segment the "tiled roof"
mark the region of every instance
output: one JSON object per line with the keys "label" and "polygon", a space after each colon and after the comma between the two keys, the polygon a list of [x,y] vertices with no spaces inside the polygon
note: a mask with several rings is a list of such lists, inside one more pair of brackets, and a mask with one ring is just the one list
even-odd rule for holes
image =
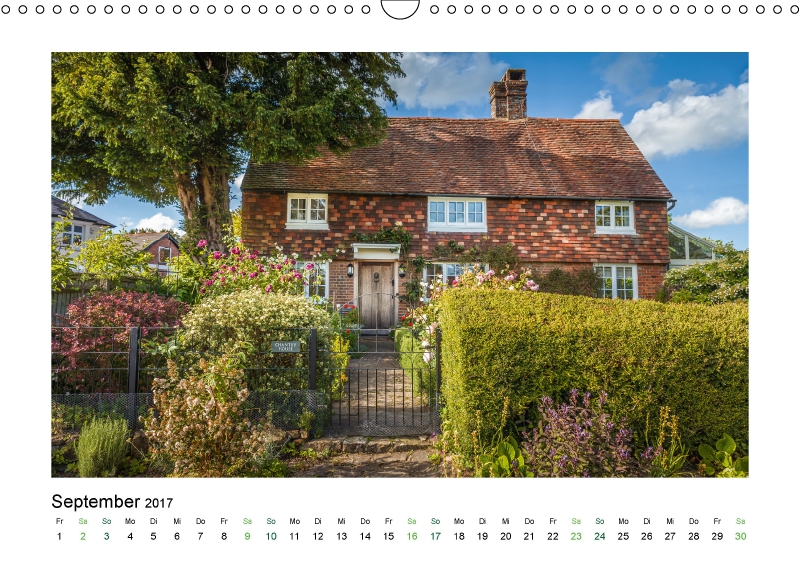
{"label": "tiled roof", "polygon": [[[83,221],[113,228],[116,226],[94,215],[79,208],[72,206],[72,211],[73,219],[77,221]],[[65,217],[71,206],[70,204],[56,197],[51,195],[51,217]]]}
{"label": "tiled roof", "polygon": [[328,152],[301,167],[283,163],[249,164],[242,183],[242,190],[303,191],[397,194],[448,194],[492,196],[668,199],[673,197],[618,120],[541,119],[531,118],[519,120],[415,118],[391,118],[387,137],[380,145],[356,150],[340,158]]}
{"label": "tiled roof", "polygon": [[133,243],[138,250],[145,250],[154,244],[165,238],[173,241],[176,246],[179,244],[174,239],[169,232],[156,232],[154,233],[147,233],[125,234]]}

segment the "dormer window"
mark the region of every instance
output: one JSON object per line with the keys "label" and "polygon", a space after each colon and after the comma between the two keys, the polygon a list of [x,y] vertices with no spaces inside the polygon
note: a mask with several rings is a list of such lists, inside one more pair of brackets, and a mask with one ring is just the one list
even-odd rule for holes
{"label": "dormer window", "polygon": [[289,193],[287,200],[287,218],[286,229],[328,230],[328,199],[326,194],[312,193]]}
{"label": "dormer window", "polygon": [[633,203],[629,201],[596,201],[595,206],[595,217],[596,233],[601,234],[636,234],[634,224],[634,210]]}

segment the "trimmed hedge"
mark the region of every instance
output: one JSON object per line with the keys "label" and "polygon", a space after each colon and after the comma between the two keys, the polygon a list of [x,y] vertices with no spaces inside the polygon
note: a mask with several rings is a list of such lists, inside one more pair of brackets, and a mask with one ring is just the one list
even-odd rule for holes
{"label": "trimmed hedge", "polygon": [[504,397],[511,398],[512,419],[535,406],[545,396],[564,401],[571,390],[608,393],[608,409],[615,421],[624,416],[638,446],[644,447],[644,433],[647,414],[656,427],[660,406],[668,405],[678,417],[683,442],[692,448],[702,442],[712,443],[726,433],[747,444],[748,434],[748,312],[746,305],[663,304],[649,301],[623,301],[549,294],[475,289],[453,289],[442,295],[443,370],[442,393],[445,402],[447,427],[455,433],[459,452],[471,459],[473,448],[472,432],[477,428],[476,411],[481,411],[481,440],[486,443],[500,426]]}

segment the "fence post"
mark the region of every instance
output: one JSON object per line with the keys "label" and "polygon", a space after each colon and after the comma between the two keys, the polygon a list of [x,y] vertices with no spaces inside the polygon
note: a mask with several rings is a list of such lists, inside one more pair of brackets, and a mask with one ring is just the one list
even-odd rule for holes
{"label": "fence post", "polygon": [[436,404],[438,408],[439,402],[439,397],[441,385],[441,329],[437,326],[435,333],[435,347],[436,369]]}
{"label": "fence post", "polygon": [[309,375],[309,390],[316,390],[316,377],[317,337],[317,329],[313,327],[310,331],[308,351]]}
{"label": "fence post", "polygon": [[136,430],[138,413],[138,392],[139,370],[139,345],[140,329],[132,326],[129,330],[129,346],[128,369],[128,398],[126,404],[126,417],[131,431]]}

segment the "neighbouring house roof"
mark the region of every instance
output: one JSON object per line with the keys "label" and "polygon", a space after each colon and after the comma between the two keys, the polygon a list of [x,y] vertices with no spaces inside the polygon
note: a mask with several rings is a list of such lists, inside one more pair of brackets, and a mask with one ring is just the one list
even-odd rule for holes
{"label": "neighbouring house roof", "polygon": [[671,194],[618,120],[599,120],[532,118],[513,120],[490,119],[391,118],[386,138],[379,145],[355,150],[344,156],[337,156],[328,151],[305,165],[297,166],[284,163],[248,164],[241,189],[286,192],[364,193],[410,195],[463,195],[507,197],[669,200]]}
{"label": "neighbouring house roof", "polygon": [[63,218],[68,214],[71,208],[73,219],[77,221],[84,221],[103,226],[114,228],[114,225],[92,214],[74,206],[56,197],[51,195],[51,217]]}
{"label": "neighbouring house roof", "polygon": [[165,245],[167,241],[171,241],[176,247],[180,245],[175,238],[168,232],[157,232],[153,233],[146,233],[126,234],[124,235],[132,241],[137,250],[144,251],[156,246],[156,244]]}

